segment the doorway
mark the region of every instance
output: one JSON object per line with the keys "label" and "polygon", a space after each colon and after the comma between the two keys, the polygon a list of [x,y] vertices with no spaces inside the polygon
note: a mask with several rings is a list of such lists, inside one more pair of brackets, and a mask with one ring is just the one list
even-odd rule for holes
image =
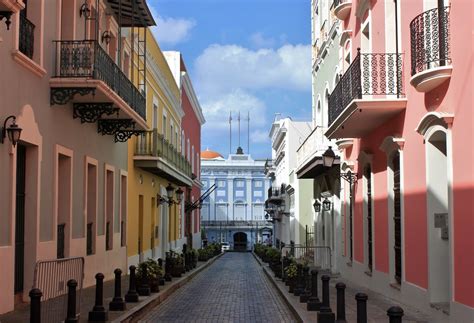
{"label": "doorway", "polygon": [[430,302],[438,305],[442,307],[449,307],[451,291],[450,251],[449,236],[449,225],[450,221],[448,191],[448,163],[446,134],[444,128],[433,132],[426,141],[427,181],[427,217],[428,233],[429,263],[429,288]]}
{"label": "doorway", "polygon": [[143,225],[143,221],[144,213],[143,215],[144,209],[143,211],[144,206],[143,195],[139,195],[139,211],[138,236],[138,247],[139,263],[143,262],[143,229],[144,231]]}
{"label": "doorway", "polygon": [[237,251],[247,251],[247,234],[243,232],[238,232],[233,235],[234,245],[234,250]]}
{"label": "doorway", "polygon": [[24,288],[24,264],[25,256],[24,258],[25,250],[25,192],[26,184],[25,186],[26,174],[26,146],[19,144],[17,148],[16,175],[16,198],[15,221],[15,260],[14,283],[14,290],[15,294],[19,294],[23,292]]}

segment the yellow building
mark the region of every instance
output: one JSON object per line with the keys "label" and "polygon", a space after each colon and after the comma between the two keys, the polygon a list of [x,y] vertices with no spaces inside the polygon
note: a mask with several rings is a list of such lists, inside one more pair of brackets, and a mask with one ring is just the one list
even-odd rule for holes
{"label": "yellow building", "polygon": [[[146,30],[146,42],[138,40],[145,39],[145,35],[135,35],[132,75],[134,81],[142,91],[146,90],[147,116],[148,131],[130,140],[128,150],[128,184],[127,251],[129,264],[136,264],[150,257],[157,258],[164,258],[166,250],[180,248],[184,237],[184,229],[183,216],[184,202],[178,203],[179,187],[192,186],[191,167],[183,155],[184,151],[181,147],[181,120],[184,115],[181,105],[181,94],[164,56],[150,30]],[[147,54],[146,65],[143,60],[145,47]],[[171,202],[168,196],[172,196]]]}

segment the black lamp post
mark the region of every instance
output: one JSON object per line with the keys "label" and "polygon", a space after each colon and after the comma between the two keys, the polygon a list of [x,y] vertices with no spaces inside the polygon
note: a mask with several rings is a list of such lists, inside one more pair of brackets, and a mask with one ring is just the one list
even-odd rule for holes
{"label": "black lamp post", "polygon": [[[5,119],[3,127],[1,129],[0,143],[4,143],[4,139],[8,136],[9,141],[11,142],[14,147],[15,147],[20,138],[22,129],[17,126],[16,121],[16,117],[12,115]],[[7,129],[7,123],[9,119],[13,119],[12,123]]]}

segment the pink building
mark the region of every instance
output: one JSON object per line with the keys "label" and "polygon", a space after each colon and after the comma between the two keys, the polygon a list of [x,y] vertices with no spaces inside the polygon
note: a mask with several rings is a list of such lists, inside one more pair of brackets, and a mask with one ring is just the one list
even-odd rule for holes
{"label": "pink building", "polygon": [[[124,231],[127,215],[127,144],[122,142],[146,127],[144,87],[138,90],[127,77],[133,74],[141,85],[145,76],[142,71],[132,67],[130,61],[134,42],[129,39],[130,27],[141,28],[155,24],[144,0],[133,9],[126,0],[120,7],[117,1],[99,0],[0,0],[1,18],[9,18],[9,31],[4,19],[0,23],[0,120],[2,124],[10,116],[15,117],[16,124],[22,129],[20,140],[15,146],[6,138],[0,146],[0,177],[3,183],[0,189],[0,287],[0,313],[11,311],[16,303],[28,300],[28,293],[33,285],[35,265],[37,261],[77,257],[85,258],[84,286],[93,285],[96,272],[103,272],[107,279],[113,278],[113,269],[120,268],[126,272],[126,240]],[[60,274],[46,271],[44,278],[55,279]],[[5,127],[10,128],[14,119],[10,117]]]}
{"label": "pink building", "polygon": [[197,249],[201,247],[200,222],[200,208],[194,208],[189,206],[193,205],[198,206],[202,188],[201,177],[201,128],[205,121],[201,108],[192,84],[181,53],[173,51],[163,52],[181,91],[181,105],[184,111],[184,115],[181,126],[182,130],[181,139],[182,154],[186,157],[191,164],[193,183],[192,188],[186,188],[185,195],[184,236],[188,239],[184,242]]}
{"label": "pink building", "polygon": [[[341,173],[353,172],[358,179],[351,188],[347,181],[340,180],[342,193],[333,197],[335,216],[340,213],[336,235],[344,254],[338,260],[338,269],[343,276],[404,303],[432,313],[438,322],[470,322],[474,320],[474,238],[474,175],[472,147],[473,136],[472,125],[474,119],[472,95],[473,55],[472,43],[474,35],[473,23],[474,5],[470,0],[419,0],[401,1],[347,0],[334,2],[336,16],[341,19],[340,64],[342,72],[328,98],[328,129],[325,134],[330,139],[335,139],[341,152],[340,163]],[[339,176],[333,175],[334,182],[339,182]]]}

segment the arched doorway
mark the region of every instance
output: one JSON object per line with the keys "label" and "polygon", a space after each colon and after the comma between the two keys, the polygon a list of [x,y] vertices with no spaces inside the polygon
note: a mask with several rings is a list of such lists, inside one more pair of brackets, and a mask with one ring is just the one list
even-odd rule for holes
{"label": "arched doorway", "polygon": [[246,251],[247,249],[247,234],[243,232],[238,232],[233,235],[233,237],[234,243],[233,243],[235,252],[236,251]]}
{"label": "arched doorway", "polygon": [[442,306],[449,306],[451,287],[450,256],[450,252],[448,226],[450,222],[449,215],[449,198],[447,141],[445,128],[440,126],[434,126],[426,137],[427,183],[427,202],[429,261],[429,280],[430,302]]}

